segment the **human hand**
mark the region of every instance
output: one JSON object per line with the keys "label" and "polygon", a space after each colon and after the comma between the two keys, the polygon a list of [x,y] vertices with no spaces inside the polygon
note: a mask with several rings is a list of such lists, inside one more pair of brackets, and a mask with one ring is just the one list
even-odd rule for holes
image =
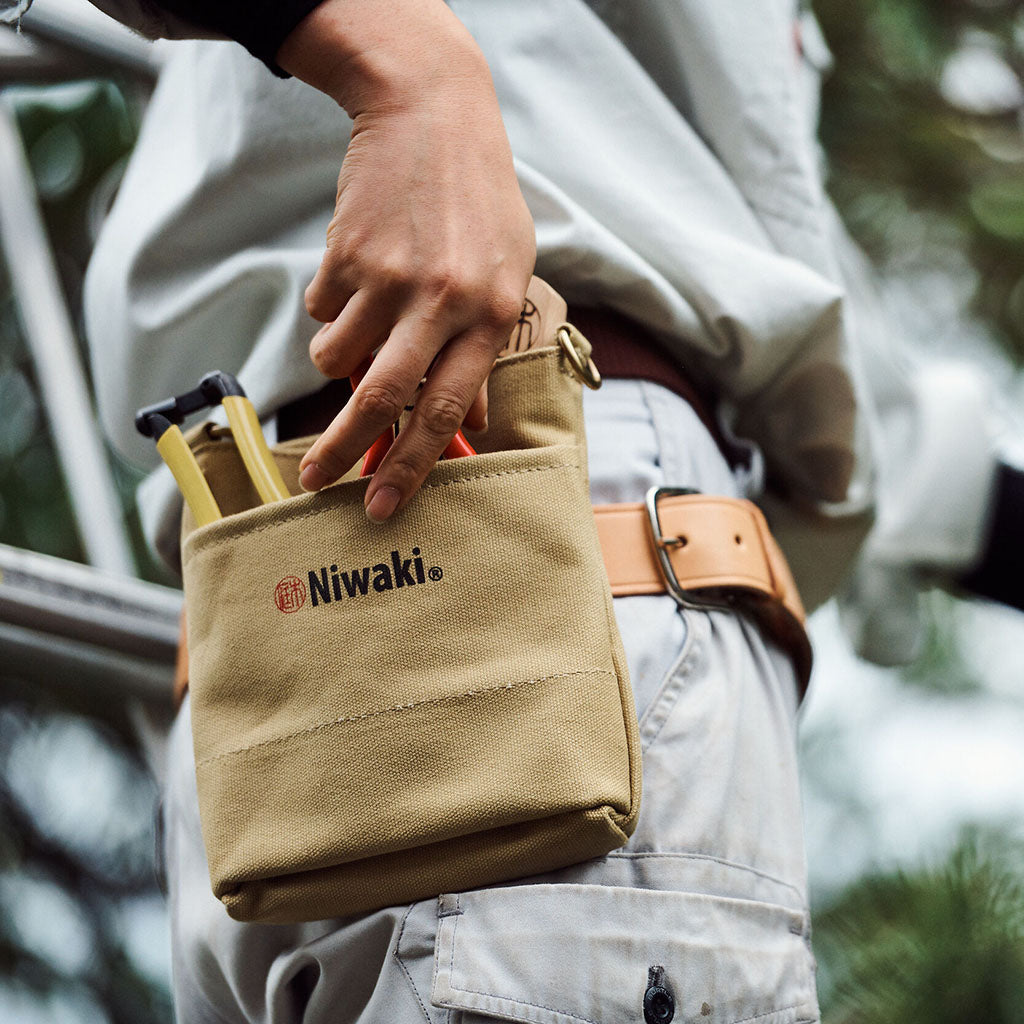
{"label": "human hand", "polygon": [[325,324],[310,344],[311,359],[327,377],[347,377],[382,345],[352,398],[302,460],[301,486],[314,491],[342,476],[415,397],[415,410],[369,484],[365,503],[369,517],[382,521],[408,501],[464,421],[478,428],[486,422],[486,378],[519,315],[535,259],[534,228],[517,182],[489,71],[474,41],[441,0],[325,0],[288,38],[277,55],[280,65],[334,96],[353,117],[352,137],[340,173],[335,213],[328,230],[326,255],[305,297],[310,314]]}

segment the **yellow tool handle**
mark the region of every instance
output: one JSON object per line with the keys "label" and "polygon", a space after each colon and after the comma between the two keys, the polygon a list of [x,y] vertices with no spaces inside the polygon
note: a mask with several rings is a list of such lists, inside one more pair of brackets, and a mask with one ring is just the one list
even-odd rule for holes
{"label": "yellow tool handle", "polygon": [[236,395],[226,395],[222,401],[236,445],[241,455],[249,476],[256,488],[263,503],[267,504],[289,498],[290,494],[267,444],[253,406],[247,397]]}
{"label": "yellow tool handle", "polygon": [[207,481],[201,470],[180,429],[172,424],[156,442],[157,450],[170,469],[198,525],[202,526],[220,520],[221,513]]}

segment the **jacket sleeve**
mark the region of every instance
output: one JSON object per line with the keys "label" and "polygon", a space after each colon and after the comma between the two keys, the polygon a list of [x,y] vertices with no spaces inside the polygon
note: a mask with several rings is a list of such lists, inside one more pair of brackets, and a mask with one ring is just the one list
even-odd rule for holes
{"label": "jacket sleeve", "polygon": [[926,637],[921,594],[934,585],[960,592],[964,589],[1020,607],[1021,588],[1011,591],[1001,570],[1020,563],[1022,543],[1001,546],[999,568],[993,565],[992,538],[1002,535],[992,519],[1000,510],[1004,518],[1019,515],[1024,498],[1014,471],[1001,469],[997,439],[1004,433],[995,380],[979,365],[934,355],[901,339],[894,329],[892,312],[883,303],[874,271],[832,210],[829,227],[848,296],[847,311],[862,358],[863,378],[862,400],[871,404],[876,456],[876,520],[838,597],[841,623],[858,655],[880,665],[909,664],[921,654]]}
{"label": "jacket sleeve", "polygon": [[94,5],[108,15],[150,39],[225,38],[236,40],[280,77],[288,77],[276,63],[274,58],[281,44],[292,30],[322,0],[204,0],[90,0]]}

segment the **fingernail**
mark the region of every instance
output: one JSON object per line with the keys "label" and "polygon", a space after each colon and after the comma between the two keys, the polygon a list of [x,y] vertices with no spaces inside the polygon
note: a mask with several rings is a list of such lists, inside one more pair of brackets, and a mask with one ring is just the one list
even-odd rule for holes
{"label": "fingernail", "polygon": [[366,509],[367,517],[376,522],[382,522],[389,518],[395,510],[400,500],[400,493],[395,487],[383,486],[375,491]]}
{"label": "fingernail", "polygon": [[302,470],[299,479],[299,483],[303,490],[310,492],[315,492],[322,488],[329,482],[329,478],[315,462],[311,462]]}

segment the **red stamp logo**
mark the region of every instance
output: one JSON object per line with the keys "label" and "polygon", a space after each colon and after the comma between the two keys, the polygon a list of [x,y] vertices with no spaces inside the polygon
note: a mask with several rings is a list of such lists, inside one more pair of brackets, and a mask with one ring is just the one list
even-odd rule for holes
{"label": "red stamp logo", "polygon": [[280,581],[275,588],[274,597],[277,608],[284,613],[290,613],[298,611],[306,602],[307,590],[305,583],[299,578],[295,576],[287,576]]}

